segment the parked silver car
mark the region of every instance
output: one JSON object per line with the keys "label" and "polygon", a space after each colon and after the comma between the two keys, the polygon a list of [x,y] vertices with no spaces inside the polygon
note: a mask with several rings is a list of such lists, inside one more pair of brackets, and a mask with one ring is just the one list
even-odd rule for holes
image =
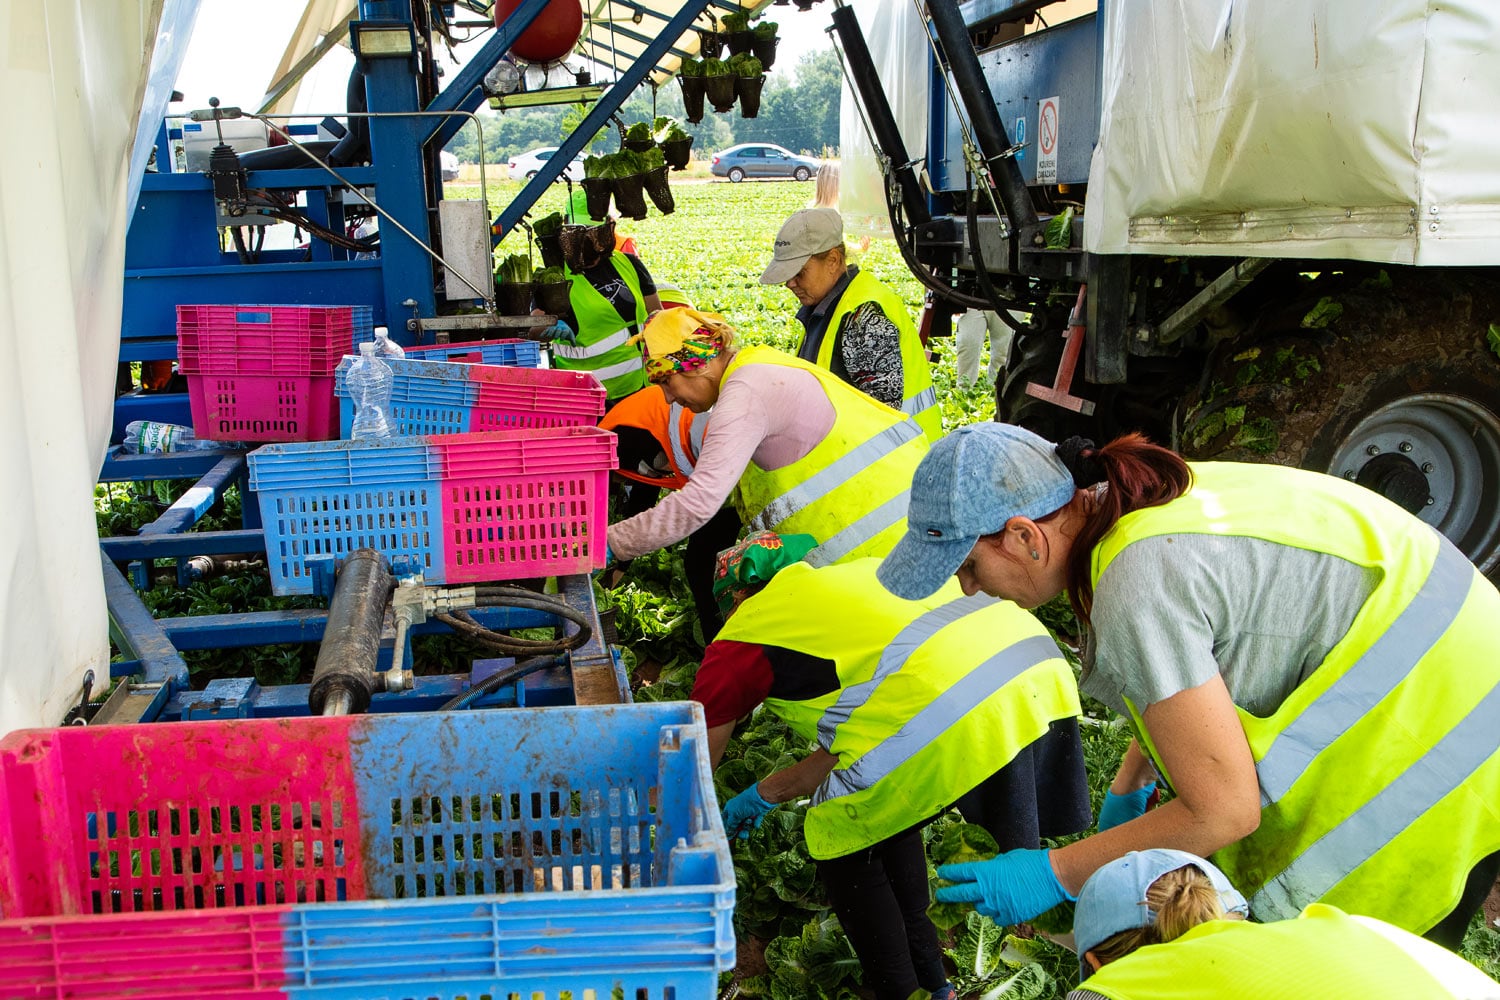
{"label": "parked silver car", "polygon": [[796,154],[778,145],[766,143],[744,143],[729,148],[712,156],[711,173],[737,183],[748,178],[789,178],[804,182],[817,175],[822,164],[819,160]]}

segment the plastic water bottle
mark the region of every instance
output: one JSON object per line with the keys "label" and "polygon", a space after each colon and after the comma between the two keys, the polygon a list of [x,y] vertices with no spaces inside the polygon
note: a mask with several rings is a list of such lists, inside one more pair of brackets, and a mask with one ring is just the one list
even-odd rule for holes
{"label": "plastic water bottle", "polygon": [[360,357],[350,366],[346,378],[346,384],[355,408],[350,437],[355,440],[389,437],[392,431],[386,416],[389,407],[393,376],[391,369],[378,355],[376,341],[367,341],[360,344]]}
{"label": "plastic water bottle", "polygon": [[381,356],[399,359],[404,359],[406,355],[403,346],[390,339],[384,329],[377,329],[375,333],[376,353]]}
{"label": "plastic water bottle", "polygon": [[196,450],[219,450],[237,447],[236,443],[196,439],[192,427],[154,421],[136,420],[128,423],[123,441],[124,451],[133,454],[155,454]]}

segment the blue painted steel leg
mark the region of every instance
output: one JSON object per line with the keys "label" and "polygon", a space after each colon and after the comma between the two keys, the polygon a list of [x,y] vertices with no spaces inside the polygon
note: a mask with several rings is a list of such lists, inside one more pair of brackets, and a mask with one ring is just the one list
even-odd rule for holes
{"label": "blue painted steel leg", "polygon": [[106,554],[100,552],[112,639],[126,656],[140,661],[141,685],[133,685],[128,717],[115,717],[112,722],[141,722],[154,720],[174,692],[191,687],[188,668],[164,631]]}

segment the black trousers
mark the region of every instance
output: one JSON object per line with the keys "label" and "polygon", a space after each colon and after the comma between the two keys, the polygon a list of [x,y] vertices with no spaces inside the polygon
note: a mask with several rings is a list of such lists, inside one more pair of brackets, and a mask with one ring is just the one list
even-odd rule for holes
{"label": "black trousers", "polygon": [[[933,817],[927,817],[908,829],[865,850],[817,864],[834,909],[864,969],[866,984],[874,989],[878,1000],[905,1000],[919,987],[933,992],[947,982],[938,935],[926,912],[929,902],[926,859],[920,831]],[[1021,750],[1016,757],[959,800],[956,805],[967,821],[982,826],[994,836],[1001,851],[1038,847],[1041,839],[1085,830],[1092,821],[1077,719],[1053,721],[1048,732]]]}
{"label": "black trousers", "polygon": [[1427,932],[1424,937],[1457,953],[1474,915],[1483,904],[1500,873],[1500,851],[1484,858],[1471,869],[1464,891],[1458,904],[1450,914]]}

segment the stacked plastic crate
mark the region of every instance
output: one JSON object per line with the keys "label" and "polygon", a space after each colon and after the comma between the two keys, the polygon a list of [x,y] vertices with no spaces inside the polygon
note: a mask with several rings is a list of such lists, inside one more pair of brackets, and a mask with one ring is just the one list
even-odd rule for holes
{"label": "stacked plastic crate", "polygon": [[371,309],[367,306],[264,305],[178,305],[177,310],[178,368],[187,379],[194,434],[201,439],[221,441],[274,442],[327,440],[337,435],[337,408],[333,392],[335,368],[356,343],[372,338]]}
{"label": "stacked plastic crate", "polygon": [[718,974],[734,964],[734,872],[713,792],[701,706],[683,702],[605,707],[208,722],[17,731],[0,744],[0,997],[298,997],[341,998],[614,997],[687,1000],[715,995]]}

